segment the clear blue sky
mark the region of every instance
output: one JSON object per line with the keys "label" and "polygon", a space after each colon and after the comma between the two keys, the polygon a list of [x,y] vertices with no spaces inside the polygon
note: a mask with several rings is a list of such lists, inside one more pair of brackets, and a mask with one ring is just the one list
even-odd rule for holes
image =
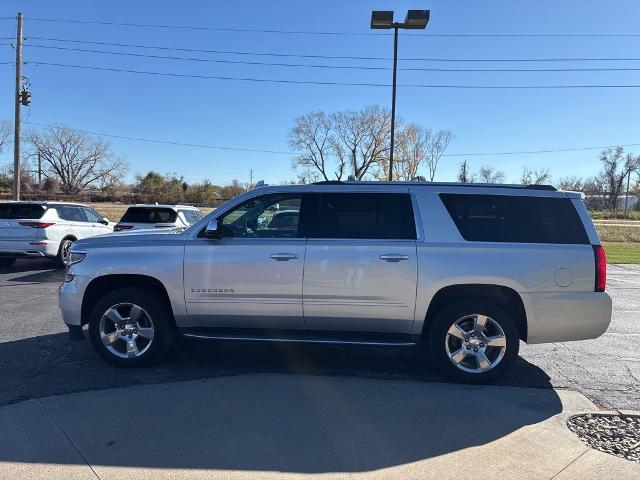
{"label": "clear blue sky", "polygon": [[[325,55],[392,56],[391,36],[308,35],[155,28],[45,22],[34,18],[93,20],[109,22],[369,33],[370,9],[394,9],[400,17],[409,8],[430,8],[431,18],[426,34],[566,34],[639,33],[640,3],[636,1],[474,1],[236,1],[232,2],[182,1],[2,0],[0,17],[13,17],[19,10],[25,14],[24,35],[28,36],[204,49]],[[390,88],[277,84],[156,76],[30,65],[24,69],[31,82],[32,106],[22,112],[25,121],[40,123],[61,122],[71,127],[112,134],[192,143],[287,152],[287,133],[295,116],[313,110],[355,109],[371,104],[390,105]],[[424,89],[403,87],[398,90],[397,110],[403,118],[435,128],[451,129],[457,137],[447,153],[516,151],[640,143],[640,89],[488,90]],[[435,37],[405,30],[400,37],[399,57],[477,58],[640,57],[640,37],[534,37]],[[290,155],[214,150],[109,139],[115,151],[126,156],[130,164],[129,181],[137,173],[153,170],[182,173],[188,181],[247,181],[252,168],[255,178],[274,183],[295,178]],[[39,48],[25,45],[24,60],[177,73],[321,81],[390,83],[391,72],[258,66],[141,58]],[[610,72],[511,73],[431,72],[399,71],[398,83],[480,85],[640,84],[640,71]],[[593,174],[599,169],[598,150],[564,153],[486,157],[466,156],[474,170],[486,163],[506,171],[508,181],[517,179],[523,166],[551,168],[554,177]],[[214,59],[347,65],[391,66],[389,61],[328,60],[209,54],[85,45],[31,39],[26,43]],[[399,62],[401,67],[486,68],[640,67],[640,62],[464,63]],[[1,118],[12,119],[13,67],[0,64]],[[436,179],[453,180],[461,157],[444,158]],[[15,21],[1,20],[0,37],[15,35]],[[14,54],[10,46],[1,46],[0,61],[11,61]],[[10,162],[10,151],[0,154],[0,163]]]}

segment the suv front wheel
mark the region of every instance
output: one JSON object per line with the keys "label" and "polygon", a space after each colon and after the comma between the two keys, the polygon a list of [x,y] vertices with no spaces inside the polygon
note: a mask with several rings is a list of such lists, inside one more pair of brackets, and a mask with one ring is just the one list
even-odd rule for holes
{"label": "suv front wheel", "polygon": [[463,299],[446,305],[437,312],[429,331],[427,342],[434,362],[443,373],[454,380],[469,383],[484,383],[495,379],[503,375],[517,358],[519,347],[519,336],[517,328],[513,320],[507,312],[495,303],[482,299]]}
{"label": "suv front wheel", "polygon": [[159,296],[151,291],[136,287],[124,287],[108,293],[96,303],[91,312],[89,322],[89,334],[91,342],[99,355],[112,364],[122,367],[134,367],[147,365],[161,358],[170,347],[174,339],[173,323],[164,300]]}

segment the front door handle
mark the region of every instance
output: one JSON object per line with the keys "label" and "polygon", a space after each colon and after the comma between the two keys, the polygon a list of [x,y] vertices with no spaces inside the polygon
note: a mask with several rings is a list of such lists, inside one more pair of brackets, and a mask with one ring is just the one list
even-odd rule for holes
{"label": "front door handle", "polygon": [[408,260],[409,256],[408,255],[400,254],[384,254],[380,256],[381,260],[389,262],[398,262],[402,260]]}
{"label": "front door handle", "polygon": [[288,253],[275,253],[270,255],[270,258],[277,261],[286,261],[298,258],[298,254]]}

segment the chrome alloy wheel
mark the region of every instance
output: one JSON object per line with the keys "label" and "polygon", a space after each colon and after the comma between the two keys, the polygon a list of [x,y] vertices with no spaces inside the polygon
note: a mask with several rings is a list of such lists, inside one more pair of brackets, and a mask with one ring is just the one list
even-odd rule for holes
{"label": "chrome alloy wheel", "polygon": [[503,358],[506,350],[506,337],[502,328],[496,321],[486,315],[476,314],[471,314],[456,320],[449,329],[445,338],[445,345],[447,354],[451,362],[459,369],[471,373],[483,373],[489,371],[498,365]]}
{"label": "chrome alloy wheel", "polygon": [[150,315],[143,309],[137,305],[130,303],[119,303],[107,309],[100,319],[99,328],[100,339],[109,352],[121,358],[133,358],[141,356],[149,349],[154,337],[154,326]]}

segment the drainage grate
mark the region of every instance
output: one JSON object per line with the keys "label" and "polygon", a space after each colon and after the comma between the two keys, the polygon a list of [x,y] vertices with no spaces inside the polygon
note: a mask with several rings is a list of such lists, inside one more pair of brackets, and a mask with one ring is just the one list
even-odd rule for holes
{"label": "drainage grate", "polygon": [[640,462],[640,416],[608,414],[586,414],[572,416],[567,423],[569,429],[578,435],[578,437],[592,448],[633,461]]}

